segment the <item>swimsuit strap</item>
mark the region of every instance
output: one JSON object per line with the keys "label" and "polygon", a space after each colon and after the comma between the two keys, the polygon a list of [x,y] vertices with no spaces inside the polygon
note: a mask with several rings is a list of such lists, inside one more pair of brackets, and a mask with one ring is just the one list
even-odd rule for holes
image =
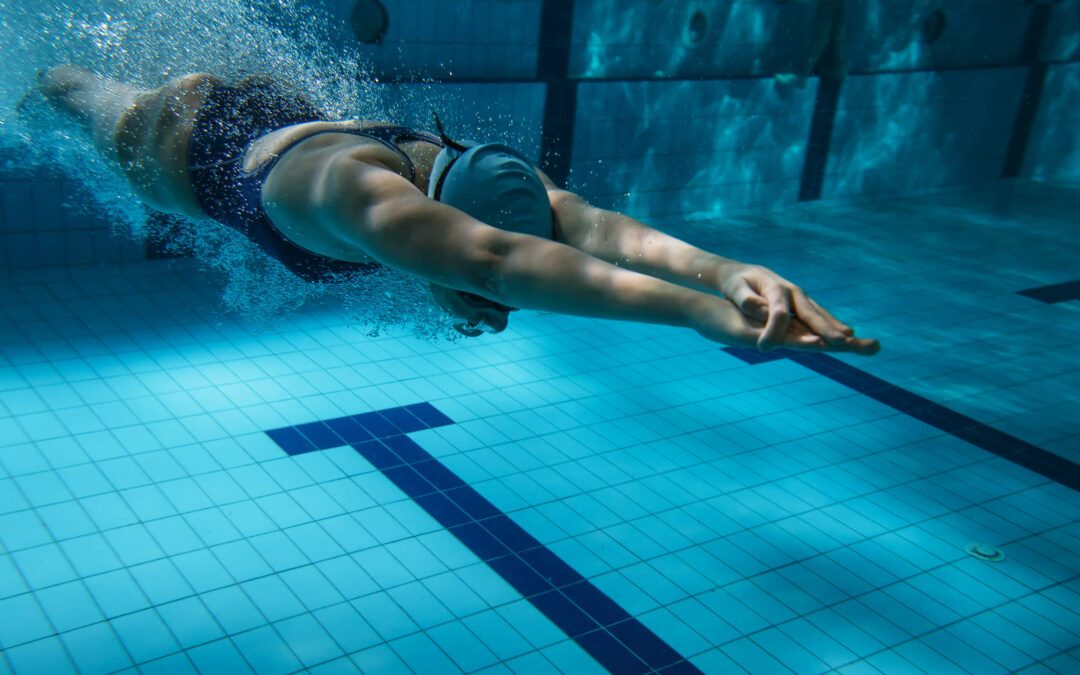
{"label": "swimsuit strap", "polygon": [[378,125],[362,128],[323,129],[294,140],[281,149],[272,160],[268,162],[256,172],[260,177],[265,178],[280,159],[290,150],[300,143],[310,138],[323,134],[340,133],[368,138],[375,140],[396,153],[404,160],[409,172],[408,179],[415,184],[416,171],[415,165],[405,152],[399,147],[397,143],[417,140],[432,143],[443,148],[443,144],[438,136],[426,132],[414,130],[407,127],[395,125]]}

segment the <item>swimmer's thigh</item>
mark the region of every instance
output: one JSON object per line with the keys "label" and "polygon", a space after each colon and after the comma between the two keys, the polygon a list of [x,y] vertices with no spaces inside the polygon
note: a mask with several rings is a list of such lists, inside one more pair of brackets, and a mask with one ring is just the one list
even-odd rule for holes
{"label": "swimmer's thigh", "polygon": [[200,215],[200,211],[187,168],[188,148],[198,112],[218,79],[208,73],[196,73],[176,79],[157,89],[140,92],[118,121],[115,132],[116,156],[127,177],[141,198],[154,208],[168,212]]}

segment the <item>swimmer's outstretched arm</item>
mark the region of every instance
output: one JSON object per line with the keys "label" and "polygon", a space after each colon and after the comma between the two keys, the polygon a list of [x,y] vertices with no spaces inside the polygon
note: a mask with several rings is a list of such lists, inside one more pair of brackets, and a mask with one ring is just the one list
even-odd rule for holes
{"label": "swimmer's outstretched arm", "polygon": [[[313,205],[313,215],[332,231],[346,232],[352,243],[385,264],[417,275],[437,284],[481,295],[508,305],[585,316],[690,327],[711,340],[739,346],[756,346],[765,324],[745,315],[726,299],[612,265],[565,244],[493,228],[453,208],[427,198],[409,182],[393,172],[359,160],[343,160],[325,174],[312,194],[323,196]],[[826,350],[825,341],[795,321],[777,344],[797,349]]]}
{"label": "swimmer's outstretched arm", "polygon": [[683,285],[723,294],[746,316],[766,323],[759,337],[758,348],[765,349],[781,346],[792,322],[797,321],[819,336],[833,349],[871,355],[881,348],[877,340],[854,337],[853,329],[835,318],[812,299],[799,287],[766,268],[729,259],[703,250],[645,225],[625,215],[593,207],[573,193],[559,189],[546,180],[556,223],[556,232],[560,239],[590,255],[626,268]]}

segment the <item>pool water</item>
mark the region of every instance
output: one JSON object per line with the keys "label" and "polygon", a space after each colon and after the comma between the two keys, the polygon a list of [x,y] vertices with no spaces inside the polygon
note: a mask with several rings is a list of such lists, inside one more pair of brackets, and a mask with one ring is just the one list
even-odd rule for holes
{"label": "pool water", "polygon": [[[404,334],[366,335],[331,305],[311,306],[262,328],[221,312],[217,280],[189,260],[28,271],[5,282],[0,299],[0,543],[0,670],[18,672],[552,672],[1076,672],[1080,667],[1080,420],[1077,416],[1080,312],[1075,274],[1077,188],[1015,181],[1004,187],[859,203],[815,202],[772,213],[700,224],[685,232],[690,241],[782,271],[835,313],[883,343],[874,359],[725,349],[684,330],[519,311],[506,334],[435,344]],[[972,543],[1004,556],[996,563],[968,553]]]}
{"label": "pool water", "polygon": [[[1080,673],[1080,226],[1080,2],[828,0],[809,2],[654,0],[60,0],[51,4],[0,0],[0,42],[9,46],[0,88],[0,673],[752,673]],[[436,109],[453,137],[509,143],[595,206],[623,211],[715,253],[774,269],[883,348],[874,358],[729,348],[682,329],[519,311],[502,334],[459,340],[420,282],[395,274],[325,287],[295,279],[233,233],[149,215],[115,167],[74,123],[40,101],[15,112],[39,70],[68,61],[147,88],[187,72],[212,71],[229,80],[269,73],[308,95],[333,118],[381,119],[428,130]]]}

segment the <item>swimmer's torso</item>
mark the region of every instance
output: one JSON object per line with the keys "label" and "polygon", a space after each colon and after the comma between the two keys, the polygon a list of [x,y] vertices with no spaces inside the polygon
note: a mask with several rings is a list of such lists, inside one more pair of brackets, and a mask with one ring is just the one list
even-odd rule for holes
{"label": "swimmer's torso", "polygon": [[[359,129],[376,126],[381,123],[362,121],[325,122],[319,121],[290,126],[265,135],[252,143],[244,157],[243,168],[250,173],[279,157],[283,150],[288,151],[274,166],[263,185],[262,200],[267,213],[276,227],[293,242],[313,252],[341,260],[364,262],[372,259],[360,253],[342,237],[343,233],[321,227],[317,218],[313,218],[312,205],[320,202],[315,196],[325,188],[326,169],[336,160],[345,157],[383,167],[408,179],[411,175],[405,158],[379,141],[345,133],[331,133],[336,130]],[[417,189],[426,193],[431,168],[439,147],[423,141],[402,141],[397,146],[416,167],[413,182]]]}
{"label": "swimmer's torso", "polygon": [[[340,155],[383,167],[408,179],[410,174],[406,156],[415,168],[414,186],[425,191],[432,163],[439,149],[435,144],[411,139],[397,144],[404,156],[377,140],[346,132],[380,124],[357,120],[336,122],[312,121],[276,128],[250,142],[242,156],[242,168],[247,172],[256,172],[287,149],[288,153],[275,164],[263,184],[262,201],[273,224],[294,243],[315,253],[343,260],[363,262],[371,259],[360,251],[345,249],[340,237],[317,227],[310,214],[317,181],[309,177]],[[159,89],[141,92],[127,113],[122,116],[116,128],[117,157],[140,196],[155,209],[205,219],[189,170],[189,154],[193,130],[210,93],[221,81],[210,74],[192,74],[171,82]],[[347,133],[330,133],[339,128]]]}

